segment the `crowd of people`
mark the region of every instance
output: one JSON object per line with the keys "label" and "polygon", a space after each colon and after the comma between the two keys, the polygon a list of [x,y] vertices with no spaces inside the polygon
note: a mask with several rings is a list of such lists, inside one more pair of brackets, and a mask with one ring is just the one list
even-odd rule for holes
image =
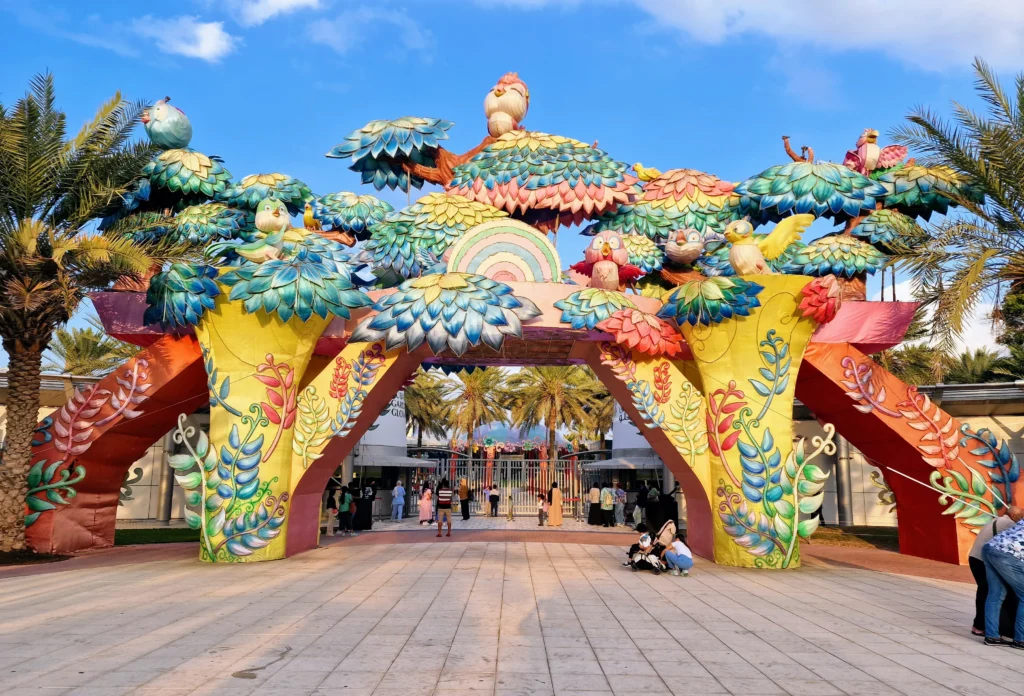
{"label": "crowd of people", "polygon": [[969,556],[969,564],[977,585],[975,617],[971,633],[984,636],[984,645],[1003,646],[1024,650],[1024,507],[1010,506],[1005,513],[980,529]]}

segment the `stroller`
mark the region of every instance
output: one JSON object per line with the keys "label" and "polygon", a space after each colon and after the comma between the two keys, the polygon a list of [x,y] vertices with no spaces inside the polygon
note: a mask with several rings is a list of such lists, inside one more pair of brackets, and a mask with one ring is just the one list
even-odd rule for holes
{"label": "stroller", "polygon": [[667,569],[664,563],[660,558],[650,534],[644,534],[637,543],[633,544],[627,553],[628,561],[622,565],[629,566],[634,573],[643,570],[651,570],[656,576]]}

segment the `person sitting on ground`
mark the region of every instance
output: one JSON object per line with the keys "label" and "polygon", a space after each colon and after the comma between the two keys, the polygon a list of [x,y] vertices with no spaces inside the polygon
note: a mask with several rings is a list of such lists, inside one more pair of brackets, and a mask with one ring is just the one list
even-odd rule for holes
{"label": "person sitting on ground", "polygon": [[538,512],[538,526],[543,526],[545,521],[547,508],[547,502],[544,494],[538,494],[537,498]]}
{"label": "person sitting on ground", "polygon": [[633,544],[627,553],[628,561],[622,565],[630,567],[633,572],[637,572],[641,570],[652,570],[655,575],[660,574],[665,566],[654,551],[654,540],[647,531],[647,526],[642,523],[635,528],[641,535],[637,542]]}
{"label": "person sitting on ground", "polygon": [[498,513],[498,508],[500,497],[500,492],[496,484],[492,486],[489,492],[488,501],[490,506],[491,517],[497,517]]}
{"label": "person sitting on ground", "polygon": [[[1011,527],[995,535],[982,547],[982,557],[986,567],[986,577],[988,584],[988,592],[985,609],[984,645],[1003,645],[1024,651],[1024,519]],[[1015,624],[1015,629],[1012,642],[1004,642],[1000,636],[1000,614],[1007,591],[1016,594],[1018,601]]]}
{"label": "person sitting on ground", "polygon": [[677,532],[674,537],[670,546],[665,549],[663,556],[667,566],[670,570],[671,575],[676,576],[688,576],[689,569],[693,566],[692,553],[686,545],[685,533],[681,532]]}
{"label": "person sitting on ground", "polygon": [[[969,554],[969,566],[977,585],[975,604],[976,611],[971,634],[978,636],[984,636],[985,616],[985,606],[989,589],[984,561],[982,559],[982,550],[985,544],[997,534],[1007,530],[1024,517],[1024,507],[1010,506],[1006,513],[980,528]],[[999,627],[1000,636],[1009,637],[1013,635],[1018,602],[1015,593],[1008,593],[1003,602],[1000,614]]]}
{"label": "person sitting on ground", "polygon": [[441,481],[437,491],[437,523],[438,531],[436,536],[441,537],[442,524],[447,519],[447,532],[446,536],[451,537],[452,517],[452,506],[453,492],[449,485],[448,478],[443,478]]}

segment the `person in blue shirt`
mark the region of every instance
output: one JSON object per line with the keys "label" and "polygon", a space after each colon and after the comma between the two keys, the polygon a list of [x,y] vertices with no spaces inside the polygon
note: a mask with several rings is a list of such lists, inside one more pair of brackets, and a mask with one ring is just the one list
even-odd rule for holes
{"label": "person in blue shirt", "polygon": [[[988,595],[985,607],[985,645],[1003,645],[1024,651],[1024,519],[1011,527],[995,535],[982,547],[982,558],[985,564],[988,587]],[[1016,616],[1013,639],[1010,643],[1001,640],[999,626],[1002,603],[1008,591],[1015,593],[1019,601]]]}
{"label": "person in blue shirt", "polygon": [[392,512],[391,519],[393,520],[402,521],[405,502],[405,490],[402,485],[402,481],[398,480],[396,485],[392,492]]}

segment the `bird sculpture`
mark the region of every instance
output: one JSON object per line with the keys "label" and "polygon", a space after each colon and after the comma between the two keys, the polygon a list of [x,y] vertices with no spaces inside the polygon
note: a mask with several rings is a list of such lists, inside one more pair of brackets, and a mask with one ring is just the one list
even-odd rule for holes
{"label": "bird sculpture", "polygon": [[729,261],[735,273],[739,275],[770,274],[774,273],[765,260],[776,259],[794,242],[799,241],[803,233],[814,220],[814,216],[810,214],[801,214],[788,217],[778,223],[771,233],[761,238],[755,238],[753,225],[747,220],[734,220],[727,225],[725,232],[726,240],[732,244],[729,253]]}
{"label": "bird sculpture", "polygon": [[570,269],[591,278],[590,287],[608,290],[623,290],[625,285],[634,281],[645,274],[639,267],[628,263],[628,252],[620,234],[612,230],[605,230],[596,235],[585,251],[585,261],[573,264]]}
{"label": "bird sculpture", "polygon": [[632,166],[639,180],[645,182],[652,181],[662,176],[662,171],[652,167],[644,167],[641,163],[637,162]]}
{"label": "bird sculpture", "polygon": [[312,205],[309,202],[304,204],[303,220],[304,228],[311,231],[319,232],[323,229],[320,221],[314,217],[314,213]]}
{"label": "bird sculpture", "polygon": [[183,111],[169,103],[171,98],[168,96],[156,102],[151,108],[145,110],[141,117],[141,121],[148,136],[153,144],[162,149],[166,150],[186,148],[190,143],[192,136],[192,127],[190,121]]}
{"label": "bird sculpture", "polygon": [[514,130],[520,130],[522,121],[527,114],[530,100],[528,87],[519,77],[516,72],[509,72],[502,76],[486,97],[484,103],[484,110],[488,120],[488,133],[495,138]]}
{"label": "bird sculpture", "polygon": [[704,235],[695,228],[673,229],[668,234],[665,246],[666,259],[660,272],[662,279],[672,285],[678,286],[693,280],[702,280],[706,277],[699,271],[693,268],[694,263],[704,251],[705,247]]}
{"label": "bird sculpture", "polygon": [[262,263],[269,260],[282,258],[285,241],[301,241],[302,231],[293,231],[290,216],[285,203],[272,198],[266,198],[258,204],[255,219],[255,226],[257,230],[257,239],[251,242],[241,243],[237,240],[231,240],[210,245],[205,252],[206,256],[212,258],[232,251],[243,258],[256,263]]}
{"label": "bird sculpture", "polygon": [[877,143],[879,131],[869,128],[864,130],[855,145],[856,149],[847,152],[843,164],[850,169],[866,176],[877,169],[887,169],[902,163],[908,152],[908,147],[900,145],[890,145],[881,149]]}

